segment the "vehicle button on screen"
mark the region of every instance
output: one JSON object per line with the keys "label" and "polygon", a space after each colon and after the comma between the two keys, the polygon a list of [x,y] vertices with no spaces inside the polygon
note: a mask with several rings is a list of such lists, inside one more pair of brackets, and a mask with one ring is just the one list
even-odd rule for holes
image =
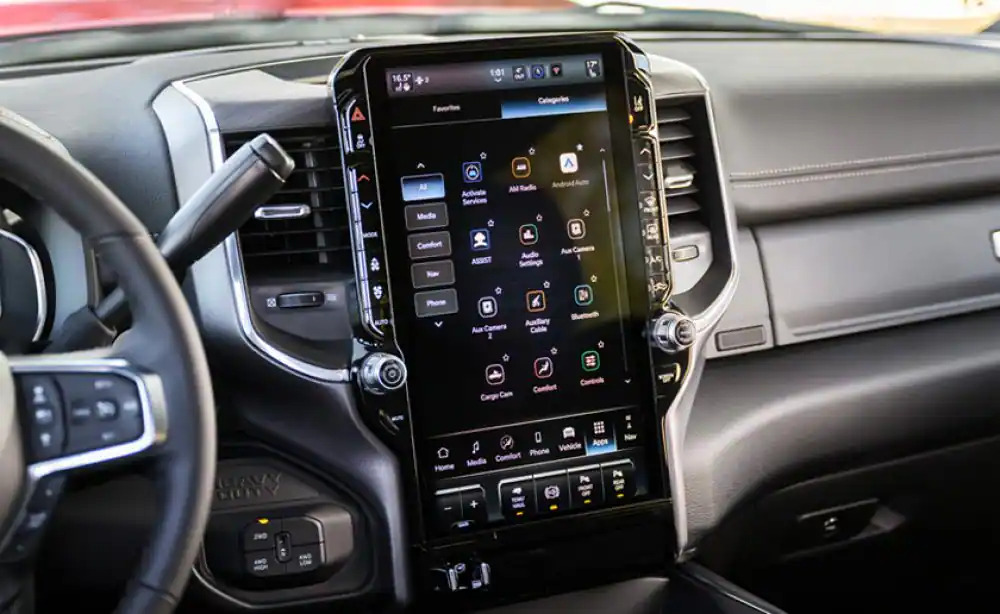
{"label": "vehicle button on screen", "polygon": [[552,473],[534,475],[535,490],[538,512],[543,515],[568,509],[569,503],[569,492],[567,474],[563,471]]}
{"label": "vehicle button on screen", "polygon": [[415,293],[414,298],[416,316],[419,318],[432,317],[452,314],[458,312],[458,307],[457,292],[452,288],[447,289]]}
{"label": "vehicle button on screen", "polygon": [[502,515],[509,520],[516,520],[527,519],[536,515],[535,492],[532,477],[525,477],[501,481],[499,486]]}
{"label": "vehicle button on screen", "polygon": [[442,202],[406,206],[404,212],[407,230],[412,231],[423,230],[446,227],[449,222],[449,218],[446,204]]}
{"label": "vehicle button on screen", "polygon": [[600,466],[595,465],[567,471],[568,475],[570,498],[570,504],[573,509],[580,509],[599,506],[604,500],[604,488]]}
{"label": "vehicle button on screen", "polygon": [[605,489],[606,499],[610,502],[629,500],[634,496],[636,488],[635,484],[634,467],[632,461],[618,461],[618,462],[602,464],[601,467]]}
{"label": "vehicle button on screen", "polygon": [[437,261],[424,263],[416,263],[411,266],[411,277],[414,288],[418,289],[422,288],[452,285],[455,281],[455,274],[454,265],[451,260],[441,260]]}
{"label": "vehicle button on screen", "polygon": [[451,240],[450,233],[442,232],[421,233],[408,236],[409,255],[413,259],[441,258],[450,256],[452,252]]}

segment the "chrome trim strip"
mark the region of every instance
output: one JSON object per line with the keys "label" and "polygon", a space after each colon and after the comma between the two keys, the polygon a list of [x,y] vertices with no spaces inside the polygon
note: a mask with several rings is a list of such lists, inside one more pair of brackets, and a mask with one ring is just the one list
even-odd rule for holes
{"label": "chrome trim strip", "polygon": [[[350,382],[350,369],[330,369],[306,362],[283,351],[271,344],[259,334],[254,325],[249,302],[249,291],[246,284],[244,267],[238,241],[238,237],[235,232],[224,240],[224,247],[227,260],[239,324],[246,341],[261,354],[289,370],[310,378],[330,382]],[[221,132],[210,104],[201,96],[190,88],[185,80],[174,81],[171,85],[197,108],[203,120],[207,134],[212,171],[222,165],[224,158],[224,150]],[[197,77],[189,80],[196,80],[204,77]]]}
{"label": "chrome trim strip", "polygon": [[[682,561],[692,557],[693,551],[687,513],[688,509],[684,470],[684,441],[696,390],[704,365],[704,351],[711,338],[711,333],[721,319],[734,297],[739,276],[736,241],[736,221],[733,208],[729,200],[725,174],[718,137],[710,89],[703,75],[690,65],[662,56],[650,56],[673,63],[689,71],[700,83],[704,90],[703,96],[711,135],[723,209],[730,260],[730,274],[720,293],[702,313],[690,315],[699,333],[695,342],[689,350],[689,366],[676,397],[668,410],[664,422],[664,450],[669,472],[677,546],[677,560]],[[688,93],[655,97],[657,102],[663,99],[692,96]]]}
{"label": "chrome trim strip", "polygon": [[[37,312],[35,329],[31,341],[34,342],[39,341],[42,335],[48,312],[48,300],[44,276],[44,270],[36,250],[21,237],[9,231],[0,229],[0,235],[10,240],[25,250],[30,263],[35,281]],[[2,314],[2,308],[0,308],[0,314]]]}
{"label": "chrome trim strip", "polygon": [[311,212],[311,206],[304,204],[299,205],[271,205],[258,207],[254,212],[254,218],[258,220],[274,220],[297,219],[309,216]]}
{"label": "chrome trim strip", "polygon": [[[143,452],[166,440],[167,432],[166,409],[162,394],[162,387],[157,376],[138,372],[126,360],[114,358],[102,359],[93,358],[65,359],[44,355],[11,358],[11,369],[14,374],[108,374],[122,376],[134,382],[137,386],[142,414],[143,431],[138,439],[104,448],[70,455],[34,463],[28,466],[29,479],[33,482],[51,474],[116,460]],[[151,393],[151,387],[158,392],[155,402]]]}

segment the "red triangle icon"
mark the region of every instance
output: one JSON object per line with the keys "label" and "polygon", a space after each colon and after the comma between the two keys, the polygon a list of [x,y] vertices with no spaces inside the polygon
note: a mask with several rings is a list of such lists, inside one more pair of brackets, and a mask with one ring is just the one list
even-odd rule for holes
{"label": "red triangle icon", "polygon": [[360,107],[355,107],[353,112],[351,116],[351,122],[359,122],[366,121],[366,118]]}

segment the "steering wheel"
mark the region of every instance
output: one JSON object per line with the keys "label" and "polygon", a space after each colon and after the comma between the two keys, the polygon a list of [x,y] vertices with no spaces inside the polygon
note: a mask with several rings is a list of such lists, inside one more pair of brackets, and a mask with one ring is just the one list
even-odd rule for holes
{"label": "steering wheel", "polygon": [[215,412],[209,369],[196,324],[179,287],[143,225],[103,183],[75,160],[53,139],[16,114],[0,109],[0,175],[61,215],[116,274],[133,312],[133,327],[111,347],[82,352],[0,357],[0,574],[11,577],[31,555],[33,533],[39,530],[58,495],[57,481],[68,473],[112,462],[144,461],[152,469],[159,509],[149,543],[116,611],[121,614],[171,613],[177,606],[197,555],[210,509],[216,460]]}

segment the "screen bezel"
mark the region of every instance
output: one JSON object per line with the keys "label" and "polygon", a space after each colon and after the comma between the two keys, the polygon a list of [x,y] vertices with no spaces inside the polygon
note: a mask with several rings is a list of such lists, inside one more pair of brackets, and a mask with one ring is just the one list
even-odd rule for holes
{"label": "screen bezel", "polygon": [[[410,66],[516,59],[550,55],[600,54],[604,65],[613,161],[616,178],[617,205],[613,213],[617,264],[624,275],[629,311],[623,315],[630,355],[635,365],[640,410],[645,418],[645,463],[649,493],[626,504],[609,506],[592,511],[572,512],[549,519],[539,519],[513,525],[491,525],[478,531],[505,531],[579,516],[610,513],[638,504],[663,499],[666,491],[661,417],[656,410],[650,351],[644,337],[650,312],[638,207],[628,206],[638,202],[627,88],[628,76],[635,68],[626,45],[613,35],[584,35],[569,40],[547,39],[527,41],[489,41],[369,51],[361,66],[368,102],[373,158],[378,186],[393,185],[393,180],[379,171],[380,160],[384,168],[393,166],[392,150],[378,148],[379,137],[390,129],[389,122],[379,120],[389,100],[385,77],[385,70]],[[429,442],[421,428],[421,413],[433,408],[415,408],[407,391],[412,441],[412,459],[421,506],[421,529],[425,538],[439,538],[424,520],[434,513],[434,482],[421,463]],[[393,291],[393,279],[408,283],[408,259],[398,251],[405,242],[400,235],[389,237],[384,233],[387,225],[383,212],[383,239],[386,256],[392,325],[386,331],[386,342],[395,344],[405,361],[406,353],[397,340],[406,336],[410,317],[398,318],[394,302],[398,294]],[[625,236],[635,237],[635,241],[625,242]],[[568,415],[575,412],[568,410],[557,415]],[[404,301],[401,313],[406,313],[407,305]],[[444,540],[468,537],[459,535]]]}

